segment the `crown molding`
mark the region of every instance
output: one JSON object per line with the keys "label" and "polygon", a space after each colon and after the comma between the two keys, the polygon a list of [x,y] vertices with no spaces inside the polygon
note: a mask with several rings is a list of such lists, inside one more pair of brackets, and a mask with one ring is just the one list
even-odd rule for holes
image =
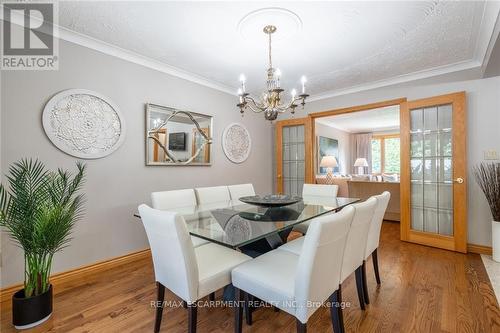
{"label": "crown molding", "polygon": [[[232,95],[236,95],[236,88],[222,84],[185,70],[175,67],[154,59],[100,40],[56,24],[54,24],[55,28],[55,37],[99,52],[125,60],[163,73],[167,74],[207,87]],[[24,27],[24,16],[13,13],[10,22]],[[39,17],[29,16],[36,21],[40,21]]]}
{"label": "crown molding", "polygon": [[[500,31],[500,1],[487,1],[484,10],[473,59],[414,72],[390,78],[350,87],[343,89],[336,89],[313,95],[308,98],[309,102],[317,101],[338,96],[394,85],[470,69],[479,68],[483,74]],[[133,52],[103,41],[58,25],[56,25],[56,37],[69,42],[152,69],[161,72],[235,96],[237,95],[235,88],[223,84],[196,74],[167,64],[158,60]],[[23,19],[13,17],[12,23],[23,25]],[[38,18],[33,17],[36,21]]]}
{"label": "crown molding", "polygon": [[[483,75],[489,62],[491,54],[495,46],[498,37],[500,32],[500,1],[488,1],[485,6],[485,11],[483,14],[483,22],[485,23],[481,25],[480,38],[478,41],[478,44],[476,48],[477,53],[475,54],[476,58],[482,62],[481,71]],[[486,16],[486,11],[493,13],[497,13],[496,16],[492,15]],[[491,34],[487,33],[488,29],[492,30]]]}
{"label": "crown molding", "polygon": [[481,67],[481,63],[474,60],[465,61],[456,63],[437,67],[407,74],[402,75],[387,79],[380,80],[369,83],[346,88],[344,89],[340,89],[314,95],[308,98],[309,102],[317,101],[333,97],[350,94],[373,89],[399,84],[432,77],[450,73],[469,69]]}
{"label": "crown molding", "polygon": [[80,33],[59,26],[59,38],[66,41],[98,51],[102,53],[116,57],[164,73],[204,86],[232,95],[236,95],[235,88],[227,86],[201,76],[167,64],[162,62],[119,47]]}
{"label": "crown molding", "polygon": [[432,77],[470,69],[480,68],[482,77],[500,30],[500,1],[487,1],[483,10],[478,38],[472,59],[447,65],[427,69],[369,83],[346,88],[344,89],[339,89],[313,95],[307,99],[311,102],[334,97],[388,86]]}
{"label": "crown molding", "polygon": [[316,121],[316,122],[324,126],[330,127],[347,133],[352,134],[353,132],[344,128],[334,124],[330,122],[325,119],[327,117],[321,117],[314,120]]}

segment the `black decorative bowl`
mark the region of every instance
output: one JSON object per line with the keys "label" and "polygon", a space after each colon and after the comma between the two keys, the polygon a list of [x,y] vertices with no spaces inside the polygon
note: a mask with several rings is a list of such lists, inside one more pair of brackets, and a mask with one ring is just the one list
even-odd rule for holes
{"label": "black decorative bowl", "polygon": [[286,195],[273,194],[272,195],[258,196],[260,195],[252,196],[248,196],[239,198],[239,200],[245,203],[258,206],[267,207],[279,207],[294,204],[301,201],[302,197]]}

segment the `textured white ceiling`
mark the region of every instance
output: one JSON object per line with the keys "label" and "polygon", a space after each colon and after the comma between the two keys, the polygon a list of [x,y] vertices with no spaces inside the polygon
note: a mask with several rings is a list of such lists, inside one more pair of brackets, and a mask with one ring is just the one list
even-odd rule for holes
{"label": "textured white ceiling", "polygon": [[304,73],[308,78],[308,93],[316,95],[421,72],[438,67],[474,60],[482,22],[487,15],[494,16],[499,14],[485,11],[485,2],[395,1],[381,2],[163,2],[106,2],[71,2],[60,2],[59,23],[63,27],[150,58],[206,79],[217,85],[236,91],[239,73],[246,73],[248,90],[256,92],[264,88],[267,61],[266,38],[260,30],[244,39],[238,32],[238,22],[251,11],[267,7],[286,8],[299,16],[304,26],[293,38],[282,39],[273,43],[274,63],[283,73],[282,85],[285,89],[298,88],[300,76]]}
{"label": "textured white ceiling", "polygon": [[351,113],[327,117],[319,118],[316,121],[322,124],[342,130],[351,133],[357,133],[374,132],[398,130],[400,125],[399,106],[389,106],[386,107]]}

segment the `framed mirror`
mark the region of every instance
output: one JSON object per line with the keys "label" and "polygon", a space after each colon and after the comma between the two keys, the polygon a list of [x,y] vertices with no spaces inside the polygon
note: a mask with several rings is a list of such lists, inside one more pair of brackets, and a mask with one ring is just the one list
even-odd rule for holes
{"label": "framed mirror", "polygon": [[172,166],[193,165],[211,165],[212,151],[212,135],[213,117],[208,115],[148,103],[146,106],[146,165]]}

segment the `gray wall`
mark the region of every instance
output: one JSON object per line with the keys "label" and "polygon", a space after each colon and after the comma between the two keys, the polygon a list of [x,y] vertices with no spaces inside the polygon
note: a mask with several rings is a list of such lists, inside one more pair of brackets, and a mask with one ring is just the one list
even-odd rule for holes
{"label": "gray wall", "polygon": [[[67,155],[53,146],[44,133],[41,123],[42,110],[46,102],[59,91],[71,88],[80,88],[94,90],[103,94],[118,104],[125,118],[127,129],[126,140],[117,151],[105,158],[87,161],[88,171],[85,189],[87,196],[86,216],[75,228],[71,245],[55,257],[53,272],[63,271],[146,248],[148,244],[141,222],[132,215],[140,203],[149,202],[150,191],[164,190],[247,182],[253,183],[257,192],[264,193],[271,191],[272,185],[271,158],[273,149],[272,128],[260,115],[248,114],[242,119],[235,105],[237,101],[235,97],[67,42],[60,40],[60,69],[56,71],[8,71],[2,73],[1,108],[1,169],[5,171],[12,162],[24,157],[38,157],[50,168],[61,167],[74,170],[76,159]],[[146,101],[213,115],[214,123],[213,165],[209,167],[145,167],[145,114],[144,105]],[[248,160],[239,166],[225,159],[220,140],[224,127],[232,122],[242,122],[247,126],[253,141],[253,148]],[[3,266],[2,287],[20,282],[23,278],[23,253],[2,234],[2,254]]]}
{"label": "gray wall", "polygon": [[306,113],[322,111],[351,106],[360,105],[403,97],[406,97],[411,100],[466,90],[467,96],[467,134],[469,179],[468,196],[468,243],[491,246],[491,214],[484,196],[475,182],[470,171],[472,167],[483,160],[485,150],[494,149],[500,152],[500,76],[492,78],[466,81],[435,84],[409,84],[388,87],[311,102],[306,105]]}

